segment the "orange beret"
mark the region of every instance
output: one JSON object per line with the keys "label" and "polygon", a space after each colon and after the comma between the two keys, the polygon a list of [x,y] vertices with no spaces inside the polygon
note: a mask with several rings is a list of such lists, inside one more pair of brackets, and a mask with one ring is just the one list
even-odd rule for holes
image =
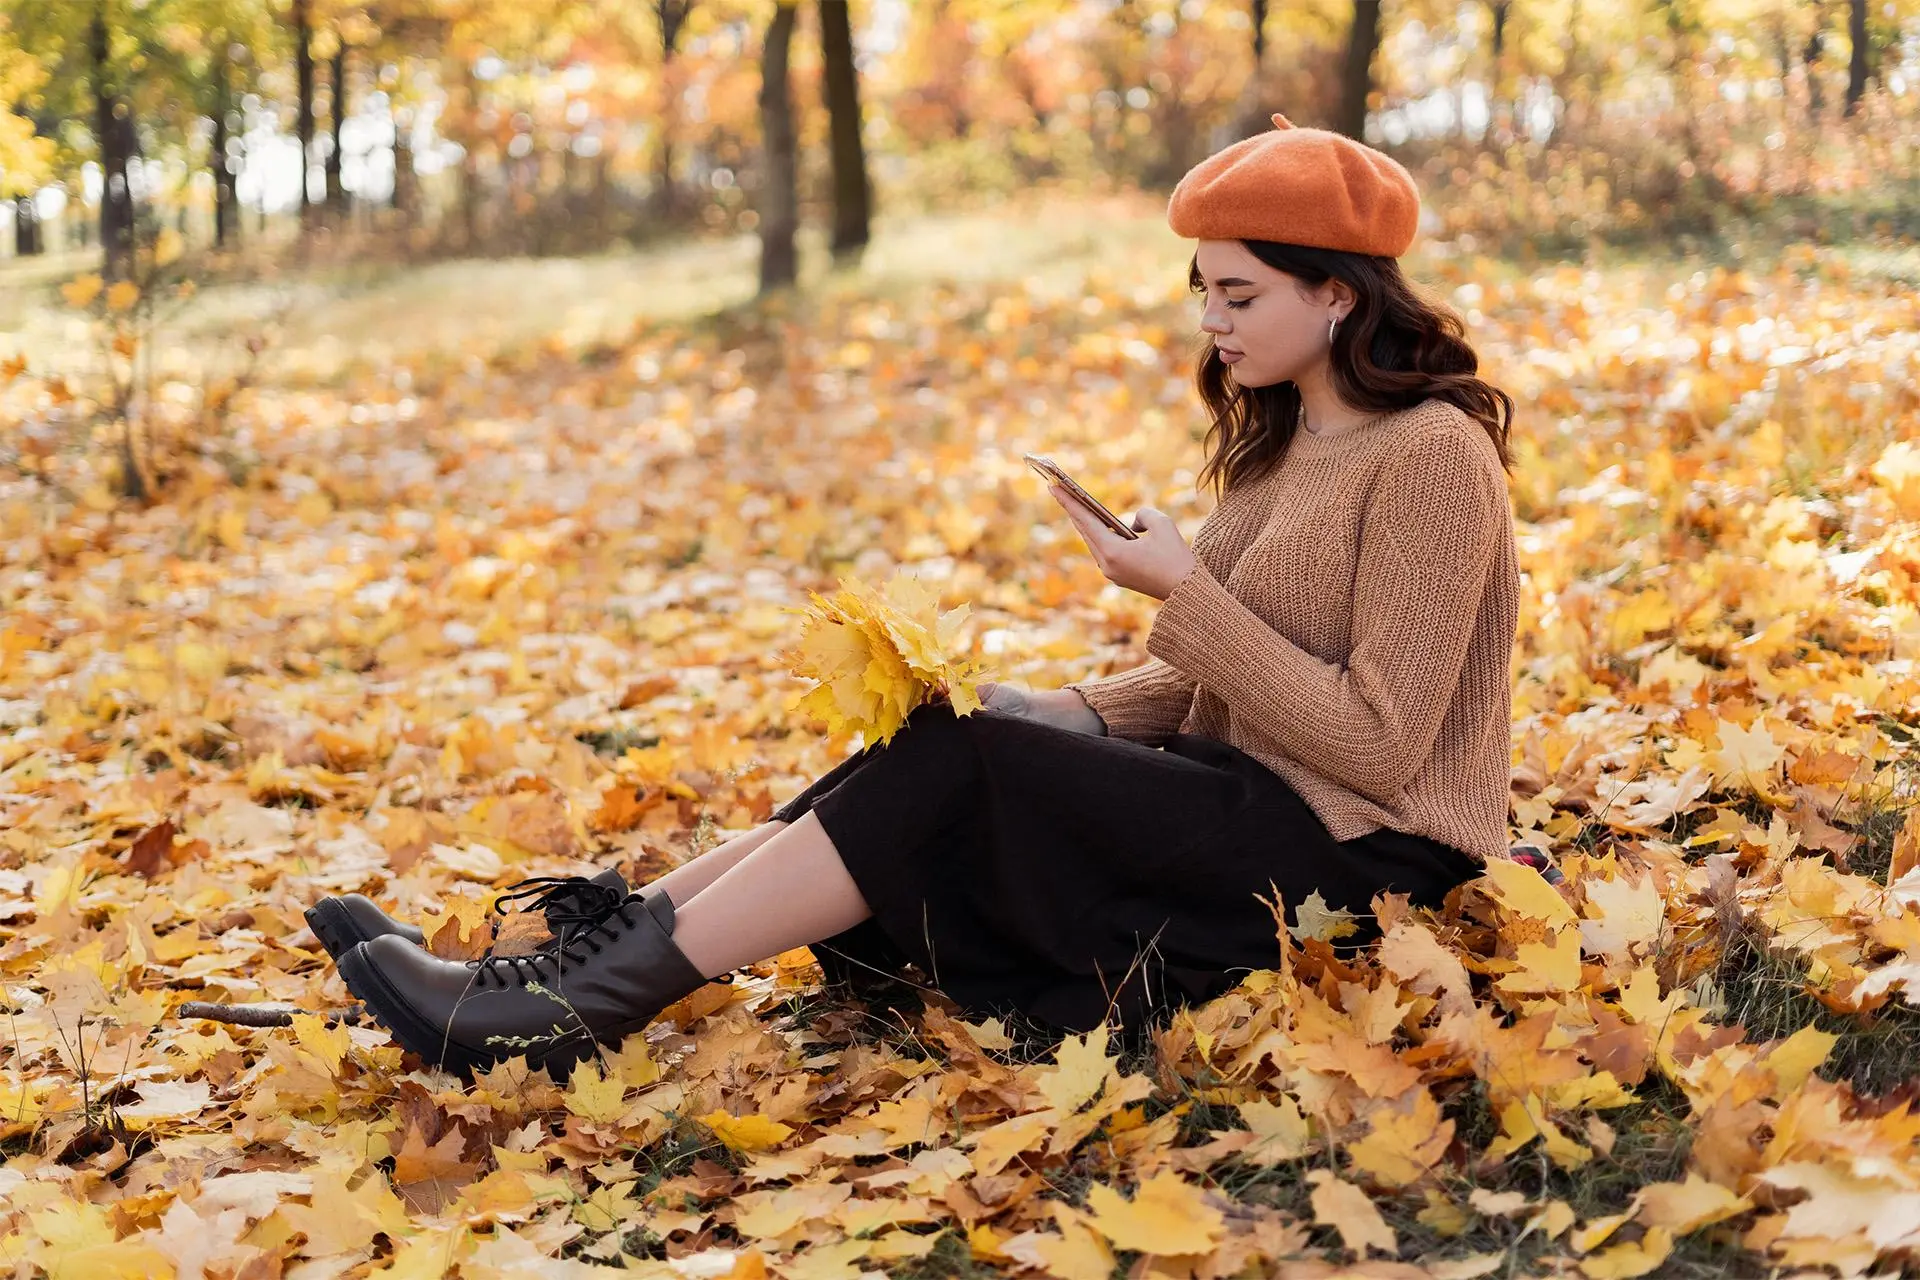
{"label": "orange beret", "polygon": [[1182,238],[1267,240],[1398,258],[1410,246],[1418,223],[1419,195],[1410,172],[1391,156],[1335,131],[1293,126],[1281,113],[1271,115],[1275,129],[1236,142],[1193,166],[1176,185],[1168,205],[1169,226]]}

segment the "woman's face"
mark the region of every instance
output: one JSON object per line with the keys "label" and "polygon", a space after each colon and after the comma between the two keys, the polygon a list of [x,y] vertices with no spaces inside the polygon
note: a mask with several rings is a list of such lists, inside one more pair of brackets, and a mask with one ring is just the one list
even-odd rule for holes
{"label": "woman's face", "polygon": [[1213,337],[1213,343],[1237,384],[1244,387],[1267,386],[1299,379],[1327,358],[1329,320],[1347,313],[1337,282],[1329,279],[1319,290],[1304,290],[1297,280],[1261,262],[1239,240],[1199,240],[1196,261],[1205,289],[1205,303],[1200,329]]}

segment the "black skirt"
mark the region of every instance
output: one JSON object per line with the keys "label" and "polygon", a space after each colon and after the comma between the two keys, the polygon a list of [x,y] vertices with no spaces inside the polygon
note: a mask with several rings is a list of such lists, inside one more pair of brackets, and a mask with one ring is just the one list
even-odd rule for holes
{"label": "black skirt", "polygon": [[889,744],[871,744],[822,776],[771,815],[788,823],[813,810],[874,914],[869,920],[811,946],[832,984],[853,983],[861,974],[898,978],[909,964],[963,1009],[1016,1015],[1080,1033],[1106,1020],[1137,1029],[1172,1007],[1205,1001],[1235,986],[1249,970],[1277,967],[1279,954],[1274,915],[1256,896],[1282,894],[1290,926],[1303,899],[1317,890],[1329,908],[1353,911],[1362,930],[1336,943],[1342,950],[1378,938],[1370,901],[1380,890],[1407,893],[1416,904],[1438,906],[1452,887],[1482,873],[1477,860],[1439,841],[1386,829],[1346,842],[1335,841],[1307,804],[1273,771],[1232,745],[1200,735],[1174,734],[1162,748],[1059,728],[988,708],[961,717],[944,701],[918,706]]}

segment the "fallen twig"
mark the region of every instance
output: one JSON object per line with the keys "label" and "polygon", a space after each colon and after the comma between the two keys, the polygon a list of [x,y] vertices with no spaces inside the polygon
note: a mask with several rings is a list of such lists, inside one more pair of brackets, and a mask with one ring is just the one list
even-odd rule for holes
{"label": "fallen twig", "polygon": [[364,1006],[354,1005],[346,1008],[317,1011],[300,1009],[293,1006],[263,1003],[235,1004],[189,1001],[181,1004],[175,1012],[182,1018],[197,1018],[250,1027],[290,1026],[294,1013],[319,1013],[330,1027],[344,1021],[350,1025],[359,1025],[365,1017]]}

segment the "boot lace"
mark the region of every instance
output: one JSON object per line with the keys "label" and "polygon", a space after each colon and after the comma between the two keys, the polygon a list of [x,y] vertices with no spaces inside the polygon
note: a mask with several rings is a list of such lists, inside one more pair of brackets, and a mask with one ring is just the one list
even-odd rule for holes
{"label": "boot lace", "polygon": [[620,931],[609,922],[616,916],[624,927],[631,928],[636,922],[627,909],[645,906],[638,891],[625,894],[582,877],[542,877],[522,883],[536,886],[500,899],[525,896],[546,903],[548,923],[560,942],[550,951],[506,955],[490,951],[474,963],[482,980],[492,980],[505,987],[513,981],[538,980],[544,976],[543,964],[560,959],[577,966],[587,962],[578,949],[584,946],[593,956],[603,951],[602,942],[616,940]]}
{"label": "boot lace", "polygon": [[492,909],[503,916],[508,913],[504,903],[521,899],[529,900],[519,911],[541,910],[547,913],[550,926],[563,922],[578,923],[587,917],[600,918],[616,909],[624,895],[615,889],[582,876],[542,876],[521,880],[496,899]]}

